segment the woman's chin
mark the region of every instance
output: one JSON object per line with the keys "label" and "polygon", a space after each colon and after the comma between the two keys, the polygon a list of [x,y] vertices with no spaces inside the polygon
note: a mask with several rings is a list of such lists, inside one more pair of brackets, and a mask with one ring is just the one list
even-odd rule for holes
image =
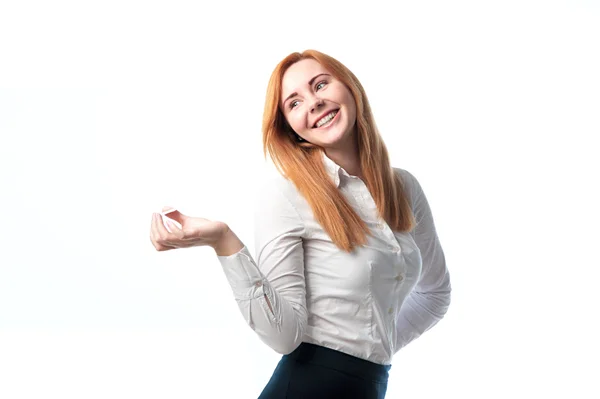
{"label": "woman's chin", "polygon": [[338,135],[334,136],[332,135],[331,137],[327,137],[322,139],[323,140],[318,140],[317,144],[323,146],[321,147],[330,148],[334,148],[338,147],[342,144],[343,144],[345,140],[343,135]]}

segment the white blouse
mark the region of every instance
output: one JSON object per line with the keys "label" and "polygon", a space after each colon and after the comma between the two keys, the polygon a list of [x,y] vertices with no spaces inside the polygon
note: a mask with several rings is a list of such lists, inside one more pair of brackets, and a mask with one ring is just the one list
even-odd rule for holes
{"label": "white blouse", "polygon": [[339,250],[315,219],[309,204],[291,182],[278,175],[261,188],[255,211],[255,262],[247,247],[229,256],[218,256],[241,312],[248,324],[266,344],[279,353],[288,355],[303,342],[320,345],[380,364],[389,365],[395,353],[441,320],[449,307],[451,288],[449,275],[428,202],[416,178],[406,170],[394,168],[405,182],[418,226],[409,233],[394,232],[379,216],[373,198],[361,179],[350,175],[325,155],[323,159],[331,178],[372,232],[366,245],[357,247],[350,253]]}

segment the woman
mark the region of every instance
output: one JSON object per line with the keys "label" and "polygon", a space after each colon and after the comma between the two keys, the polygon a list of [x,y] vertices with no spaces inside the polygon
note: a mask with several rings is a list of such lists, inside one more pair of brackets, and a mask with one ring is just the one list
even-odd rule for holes
{"label": "woman", "polygon": [[[387,150],[376,128],[366,94],[355,75],[334,58],[313,50],[290,54],[276,67],[269,82],[263,121],[264,153],[269,153],[281,175],[270,180],[261,191],[256,212],[255,261],[246,247],[225,223],[190,217],[175,211],[162,221],[159,213],[153,216],[151,240],[158,251],[206,244],[214,248],[242,313],[249,325],[265,343],[283,356],[260,398],[384,398],[393,354],[437,323],[445,314],[450,302],[450,279],[427,200],[417,180],[406,170],[391,167]],[[181,223],[180,229],[169,218]]]}

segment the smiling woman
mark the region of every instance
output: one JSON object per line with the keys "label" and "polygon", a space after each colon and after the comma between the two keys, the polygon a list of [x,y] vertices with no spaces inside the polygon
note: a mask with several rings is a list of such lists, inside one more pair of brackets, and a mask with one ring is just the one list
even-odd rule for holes
{"label": "smiling woman", "polygon": [[282,78],[282,92],[285,99],[280,107],[291,129],[304,140],[324,148],[333,159],[340,157],[333,154],[352,153],[352,149],[356,147],[355,137],[356,104],[350,90],[339,80],[333,76],[316,60],[308,58],[298,62],[289,67]]}
{"label": "smiling woman", "polygon": [[393,355],[442,319],[450,303],[450,279],[427,199],[417,179],[409,171],[391,166],[386,147],[376,128],[366,94],[354,74],[334,58],[314,50],[289,55],[277,65],[269,81],[263,119],[263,143],[265,156],[270,155],[280,173],[261,189],[255,216],[256,257],[252,257],[248,249],[227,224],[184,215],[169,208],[168,217],[181,225],[167,223],[168,230],[156,214],[152,223],[151,240],[157,250],[207,245],[214,248],[244,318],[262,341],[283,356],[259,398],[343,398],[384,399]]}

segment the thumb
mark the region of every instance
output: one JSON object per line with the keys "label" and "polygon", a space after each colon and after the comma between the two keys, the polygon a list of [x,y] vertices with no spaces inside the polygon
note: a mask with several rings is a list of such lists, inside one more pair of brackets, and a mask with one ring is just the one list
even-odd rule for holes
{"label": "thumb", "polygon": [[187,216],[183,214],[173,207],[167,206],[166,206],[162,208],[162,214],[167,217],[171,219],[176,221],[181,224],[186,217],[187,219]]}

